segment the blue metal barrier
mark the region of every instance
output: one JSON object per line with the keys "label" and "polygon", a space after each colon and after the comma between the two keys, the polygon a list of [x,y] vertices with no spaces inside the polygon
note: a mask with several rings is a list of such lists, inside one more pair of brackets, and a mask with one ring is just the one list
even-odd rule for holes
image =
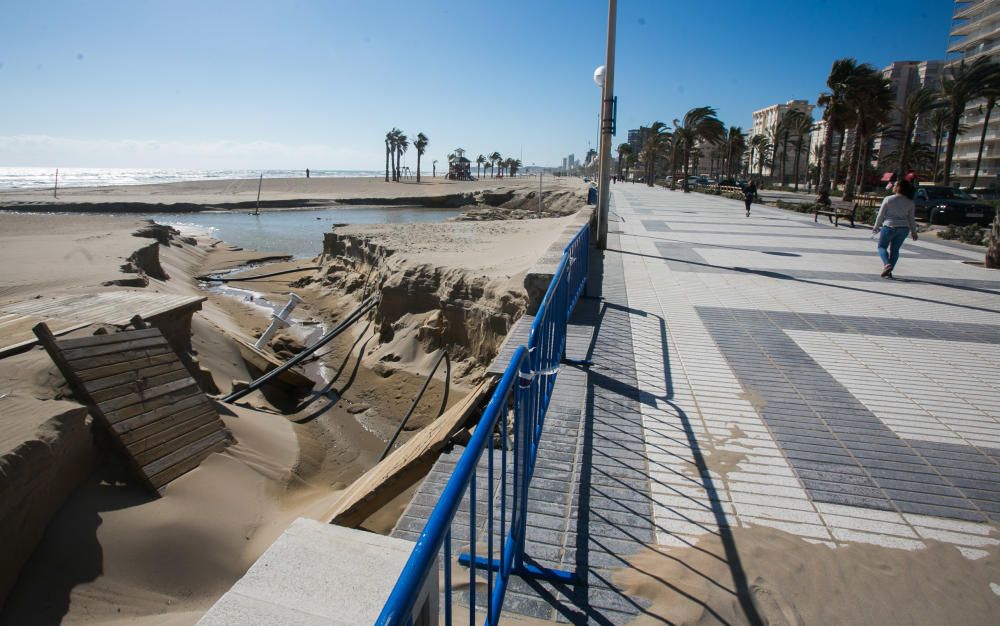
{"label": "blue metal barrier", "polygon": [[[546,412],[565,351],[567,322],[586,285],[589,261],[590,227],[585,224],[566,247],[533,322],[527,344],[517,348],[423,530],[378,619],[376,625],[412,625],[414,609],[428,576],[437,576],[435,565],[438,553],[443,549],[444,569],[444,615],[446,624],[452,624],[452,523],[467,491],[469,496],[469,552],[459,555],[459,562],[469,568],[469,624],[475,624],[477,572],[486,570],[485,624],[498,624],[510,575],[572,583],[575,579],[573,573],[524,564],[528,493]],[[477,555],[477,493],[478,465],[483,454],[488,448],[485,491],[486,515],[486,555]],[[496,432],[500,433],[499,473],[494,466],[493,439]],[[495,534],[502,544],[496,554],[494,543]],[[508,456],[511,460],[512,478],[508,481]],[[513,442],[509,441],[508,425],[513,425]]]}

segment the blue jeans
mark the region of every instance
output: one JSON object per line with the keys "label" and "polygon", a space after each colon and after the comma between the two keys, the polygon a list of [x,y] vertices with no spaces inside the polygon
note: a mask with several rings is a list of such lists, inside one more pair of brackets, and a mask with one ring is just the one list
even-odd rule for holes
{"label": "blue jeans", "polygon": [[909,227],[896,227],[882,226],[878,241],[878,252],[884,264],[894,268],[898,260],[901,247],[909,234]]}

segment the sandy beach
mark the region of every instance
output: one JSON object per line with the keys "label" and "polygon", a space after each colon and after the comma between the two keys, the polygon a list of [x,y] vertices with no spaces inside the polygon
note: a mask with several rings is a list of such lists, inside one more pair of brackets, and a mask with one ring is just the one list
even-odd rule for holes
{"label": "sandy beach", "polygon": [[[373,465],[422,381],[421,374],[440,349],[451,350],[456,364],[448,403],[456,402],[479,377],[509,327],[528,305],[523,279],[569,223],[569,216],[534,221],[471,221],[436,224],[337,227],[336,237],[378,249],[377,287],[387,296],[368,322],[359,323],[320,352],[326,356],[306,368],[319,381],[312,393],[296,399],[255,392],[233,405],[218,405],[224,422],[239,442],[169,485],[160,499],[133,484],[114,453],[93,445],[87,419],[71,430],[66,415],[80,405],[45,351],[38,347],[0,359],[0,404],[8,424],[0,429],[0,452],[17,459],[43,444],[51,461],[78,449],[66,471],[53,475],[40,468],[32,480],[62,497],[39,529],[40,512],[29,511],[3,529],[21,535],[13,539],[37,544],[23,564],[7,562],[0,578],[10,585],[0,623],[194,623],[296,517],[323,518],[343,488]],[[0,306],[59,295],[124,291],[208,297],[192,321],[192,354],[223,394],[252,376],[233,338],[252,339],[266,327],[272,304],[282,305],[290,290],[305,298],[294,314],[295,324],[272,339],[271,349],[288,356],[345,315],[359,300],[358,276],[371,274],[371,267],[342,256],[325,255],[319,259],[323,269],[244,283],[253,295],[207,290],[193,278],[271,257],[203,237],[170,234],[165,243],[135,233],[148,229],[147,222],[126,216],[0,212]],[[112,202],[233,204],[246,201],[248,180],[220,184],[185,183],[144,188],[68,190],[59,197],[70,202]],[[453,193],[451,184],[395,185],[368,180],[284,180],[274,196],[325,200],[391,192],[390,198]],[[443,393],[443,380],[431,385],[401,440],[432,421]],[[362,524],[371,531],[388,532],[409,498],[406,492]],[[0,463],[0,488],[9,493],[25,488],[23,471]],[[164,278],[151,277],[146,266],[135,269],[137,249],[154,246]],[[7,192],[0,202],[43,202],[38,195]],[[493,326],[488,341],[473,341],[479,327],[469,321]],[[311,264],[270,259],[269,271]],[[450,319],[441,310],[458,302],[465,317]],[[69,337],[89,337],[100,323],[70,332]],[[146,287],[121,286],[139,273]],[[463,191],[488,189],[486,181],[464,185]]]}

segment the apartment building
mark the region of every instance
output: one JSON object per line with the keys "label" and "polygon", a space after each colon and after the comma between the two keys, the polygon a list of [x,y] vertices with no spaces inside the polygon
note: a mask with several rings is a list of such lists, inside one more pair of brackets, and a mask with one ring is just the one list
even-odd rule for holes
{"label": "apartment building", "polygon": [[[1000,0],[977,0],[969,2],[956,2],[951,33],[951,40],[948,50],[950,57],[949,68],[963,61],[967,63],[984,56],[1000,62]],[[952,182],[958,182],[964,187],[971,184],[985,118],[982,98],[970,103],[965,112],[963,122],[969,129],[957,138],[952,167]],[[1000,172],[1000,111],[995,111],[990,120],[987,130],[977,188],[996,186]]]}

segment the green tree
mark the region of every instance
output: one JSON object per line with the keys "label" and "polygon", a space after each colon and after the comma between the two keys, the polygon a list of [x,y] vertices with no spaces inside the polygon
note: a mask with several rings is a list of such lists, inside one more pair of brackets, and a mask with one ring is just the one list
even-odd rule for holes
{"label": "green tree", "polygon": [[665,144],[669,141],[671,136],[667,126],[663,122],[655,121],[651,125],[647,131],[645,139],[639,155],[645,166],[645,181],[648,186],[653,186],[655,181],[657,161],[661,158]]}
{"label": "green tree", "polygon": [[859,73],[847,95],[847,103],[853,109],[856,118],[854,130],[854,146],[849,155],[851,159],[849,165],[845,184],[844,199],[849,201],[855,196],[855,187],[863,187],[869,161],[872,137],[887,124],[892,109],[894,97],[891,81],[875,69]]}
{"label": "green tree", "polygon": [[943,102],[939,99],[937,91],[929,87],[922,87],[909,95],[901,106],[896,106],[902,118],[900,156],[897,173],[900,178],[912,167],[911,158],[912,147],[918,118],[944,106]]}
{"label": "green tree", "polygon": [[804,148],[808,153],[808,147],[807,143],[809,140],[814,121],[810,114],[801,113],[795,116],[791,125],[790,129],[794,137],[792,141],[795,153],[793,175],[795,192],[799,190],[799,175],[801,155]]}
{"label": "green tree", "polygon": [[421,165],[421,158],[424,153],[429,142],[429,139],[421,132],[419,132],[413,144],[417,152],[417,175],[416,179],[419,184],[421,177],[420,167]]}
{"label": "green tree", "polygon": [[618,159],[617,175],[620,180],[622,178],[623,168],[628,156],[632,154],[632,146],[628,143],[622,143],[617,147]]}
{"label": "green tree", "polygon": [[940,108],[936,109],[931,113],[930,122],[934,137],[934,154],[932,172],[932,181],[937,182],[940,176],[940,158],[942,142],[946,133],[950,118],[950,112],[945,104]]}
{"label": "green tree", "polygon": [[963,59],[958,65],[953,65],[946,70],[946,76],[942,79],[941,92],[942,98],[947,104],[950,115],[945,156],[943,185],[949,186],[951,182],[951,169],[956,140],[960,133],[961,118],[969,102],[981,96],[990,83],[994,72],[993,65],[986,57],[980,57],[968,65]]}
{"label": "green tree", "polygon": [[491,153],[488,158],[490,162],[491,176],[494,177],[496,176],[495,167],[500,162],[502,158],[499,152],[495,152]]}
{"label": "green tree", "polygon": [[729,127],[727,135],[723,167],[726,176],[731,178],[735,176],[738,168],[734,168],[734,159],[736,159],[738,166],[740,157],[745,153],[747,146],[747,138],[741,127]]}
{"label": "green tree", "polygon": [[985,104],[980,107],[980,113],[985,106],[985,112],[973,178],[969,186],[968,191],[973,191],[977,183],[981,164],[983,150],[990,117],[1000,95],[1000,65],[993,63],[990,67],[990,71],[987,77],[981,94],[986,100]]}
{"label": "green tree", "polygon": [[[763,169],[766,163],[766,156],[771,148],[771,143],[767,135],[762,133],[758,133],[752,137],[750,142],[751,146],[751,151],[756,150],[757,156],[758,179],[763,181]],[[752,162],[753,158],[751,152],[751,166],[749,170],[752,174]]]}
{"label": "green tree", "polygon": [[395,175],[394,180],[398,183],[401,179],[401,163],[402,155],[407,151],[410,144],[408,137],[401,131],[399,131],[395,139],[396,154],[395,167]]}
{"label": "green tree", "polygon": [[476,159],[477,167],[477,178],[480,178],[480,170],[483,165],[486,161],[486,158],[480,153]]}
{"label": "green tree", "polygon": [[[826,82],[829,91],[820,94],[818,104],[824,108],[823,118],[826,123],[824,145],[828,147],[832,147],[834,134],[840,132],[839,147],[843,147],[846,128],[853,123],[853,110],[846,101],[858,77],[874,69],[868,64],[859,64],[854,58],[845,58],[834,61]],[[832,177],[834,185],[836,180],[836,168],[831,172],[832,149],[825,149],[820,167],[819,193],[830,193]],[[839,168],[839,149],[837,167]]]}
{"label": "green tree", "polygon": [[685,115],[682,121],[674,120],[674,137],[679,140],[683,157],[684,191],[689,192],[688,184],[689,166],[692,153],[696,148],[698,143],[715,144],[721,143],[724,139],[726,132],[725,126],[716,116],[716,110],[708,105],[691,109]]}
{"label": "green tree", "polygon": [[385,174],[385,182],[389,182],[390,163],[390,159],[391,149],[393,138],[393,131],[391,131],[386,133],[385,138],[386,161]]}

